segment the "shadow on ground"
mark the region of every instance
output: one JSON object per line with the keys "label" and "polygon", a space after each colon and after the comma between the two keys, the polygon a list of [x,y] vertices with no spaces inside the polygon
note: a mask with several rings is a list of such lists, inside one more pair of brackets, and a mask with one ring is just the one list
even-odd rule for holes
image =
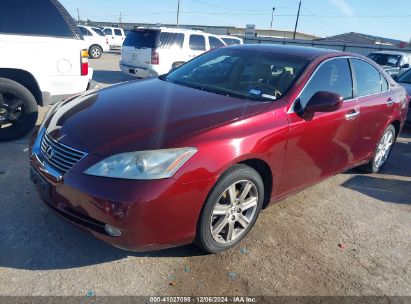
{"label": "shadow on ground", "polygon": [[133,78],[125,74],[120,71],[97,70],[96,70],[94,70],[93,79],[95,81],[99,83],[105,84],[109,84],[109,85],[123,82],[128,81],[136,80],[136,78]]}

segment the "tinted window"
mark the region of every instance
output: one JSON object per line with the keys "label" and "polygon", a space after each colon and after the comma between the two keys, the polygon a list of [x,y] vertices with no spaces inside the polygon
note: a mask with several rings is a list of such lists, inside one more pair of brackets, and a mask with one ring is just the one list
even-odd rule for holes
{"label": "tinted window", "polygon": [[315,93],[322,91],[332,92],[338,94],[346,99],[351,99],[353,96],[351,71],[350,70],[349,64],[347,59],[335,59],[326,62],[319,67],[300,96],[300,103],[303,108]]}
{"label": "tinted window", "polygon": [[177,48],[181,49],[183,46],[184,38],[184,34],[180,33],[176,33],[162,32],[160,36],[159,48],[166,49],[173,49]]}
{"label": "tinted window", "polygon": [[368,59],[369,58],[374,61],[380,65],[385,66],[398,67],[400,63],[401,59],[401,55],[395,55],[379,53],[372,53],[368,55]]}
{"label": "tinted window", "polygon": [[119,29],[114,29],[114,32],[116,36],[122,36],[122,31]]}
{"label": "tinted window", "polygon": [[[75,37],[74,33],[54,4],[49,0],[39,0],[35,1],[19,0],[1,0],[0,9],[0,33],[47,36],[58,37]],[[61,12],[66,15],[66,11],[63,7],[59,6]],[[67,18],[72,18],[67,14],[66,19]]]}
{"label": "tinted window", "polygon": [[225,46],[220,40],[215,37],[211,36],[209,36],[209,40],[210,48],[211,49],[219,48]]}
{"label": "tinted window", "polygon": [[104,32],[100,29],[98,28],[93,28],[95,27],[92,28],[94,32],[98,34],[100,36],[105,36]]}
{"label": "tinted window", "polygon": [[400,76],[399,75],[398,82],[399,83],[406,83],[411,84],[411,70],[408,70],[408,71],[404,73]]}
{"label": "tinted window", "polygon": [[142,48],[142,47],[151,48],[156,48],[158,44],[158,40],[159,32],[158,30],[150,30],[142,29],[140,30],[132,30],[127,36],[124,42],[124,46],[130,46]]}
{"label": "tinted window", "polygon": [[185,64],[169,74],[160,79],[196,89],[226,96],[248,99],[266,101],[273,101],[278,99],[287,94],[290,87],[299,77],[307,65],[309,60],[304,58],[281,54],[274,54],[263,52],[238,49],[220,48],[196,58]]}
{"label": "tinted window", "polygon": [[112,35],[112,29],[105,29],[103,30],[105,34],[106,35]]}
{"label": "tinted window", "polygon": [[241,44],[240,40],[233,38],[222,38],[223,41],[228,45],[236,45]]}
{"label": "tinted window", "polygon": [[191,50],[206,51],[205,38],[203,35],[190,35],[189,45]]}
{"label": "tinted window", "polygon": [[83,36],[93,36],[91,32],[87,29],[83,27],[79,27],[80,31],[81,32]]}
{"label": "tinted window", "polygon": [[358,97],[374,94],[380,92],[381,92],[381,80],[379,71],[374,67],[368,63],[364,61],[356,59],[352,59],[352,65],[356,76],[357,84]]}

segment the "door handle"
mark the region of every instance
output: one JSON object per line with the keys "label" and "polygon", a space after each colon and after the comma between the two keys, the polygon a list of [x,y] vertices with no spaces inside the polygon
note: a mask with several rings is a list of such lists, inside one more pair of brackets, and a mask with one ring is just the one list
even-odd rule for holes
{"label": "door handle", "polygon": [[391,97],[389,98],[388,98],[387,102],[387,106],[392,107],[395,102],[395,100]]}
{"label": "door handle", "polygon": [[358,110],[353,110],[353,112],[351,112],[345,116],[347,120],[352,120],[359,116],[360,115],[360,111],[359,110],[357,111]]}

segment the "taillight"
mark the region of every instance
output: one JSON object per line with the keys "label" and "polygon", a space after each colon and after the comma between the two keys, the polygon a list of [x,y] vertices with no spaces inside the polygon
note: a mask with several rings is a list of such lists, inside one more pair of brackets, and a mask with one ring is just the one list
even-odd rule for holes
{"label": "taillight", "polygon": [[85,50],[81,50],[81,76],[85,76],[88,75],[89,66],[88,62],[88,58],[89,56],[88,51],[84,49]]}
{"label": "taillight", "polygon": [[151,59],[151,64],[156,65],[158,65],[160,60],[159,59],[159,54],[157,50],[155,49],[152,50]]}

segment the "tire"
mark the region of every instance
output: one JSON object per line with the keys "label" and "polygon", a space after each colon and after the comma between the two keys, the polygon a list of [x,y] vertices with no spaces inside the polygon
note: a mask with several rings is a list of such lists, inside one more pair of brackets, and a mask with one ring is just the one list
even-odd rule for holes
{"label": "tire", "polygon": [[[223,174],[212,189],[203,207],[198,223],[195,244],[208,253],[218,253],[233,247],[239,243],[248,233],[254,225],[258,217],[262,207],[264,198],[264,185],[260,175],[255,170],[248,166],[244,165],[235,165]],[[244,200],[240,196],[245,193],[246,187],[249,188]],[[236,200],[232,200],[230,193],[232,193]],[[247,203],[243,205],[242,201]]]}
{"label": "tire", "polygon": [[[368,163],[360,167],[360,169],[366,172],[371,173],[377,173],[385,164],[390,155],[394,144],[396,139],[396,133],[395,129],[393,125],[389,125],[384,132],[375,149],[372,160]],[[383,151],[381,151],[382,145],[384,145],[384,154],[379,154]],[[382,157],[382,159],[379,158]]]}
{"label": "tire", "polygon": [[15,81],[3,78],[0,78],[0,142],[20,139],[31,131],[35,126],[38,116],[38,110],[36,101],[32,93],[25,87]]}
{"label": "tire", "polygon": [[101,47],[97,46],[98,45],[94,45],[90,47],[89,51],[89,55],[91,59],[99,59],[102,55],[103,52]]}

